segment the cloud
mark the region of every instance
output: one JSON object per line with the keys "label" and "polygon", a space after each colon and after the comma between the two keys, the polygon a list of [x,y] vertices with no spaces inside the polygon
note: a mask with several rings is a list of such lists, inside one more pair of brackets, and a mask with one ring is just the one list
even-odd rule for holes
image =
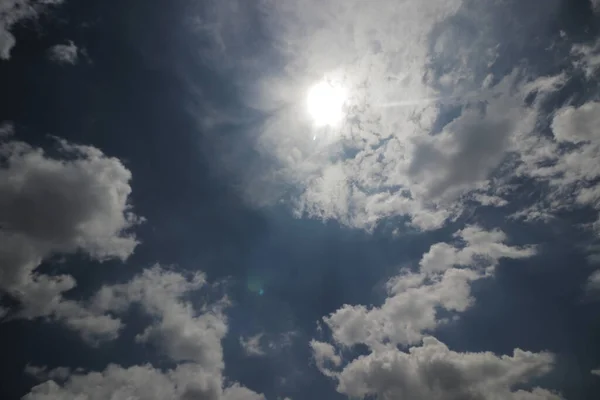
{"label": "cloud", "polygon": [[472,305],[474,301],[470,293],[470,287],[472,282],[492,275],[499,261],[504,258],[518,259],[531,257],[536,254],[534,247],[520,247],[505,245],[506,235],[498,230],[486,231],[477,226],[469,226],[453,235],[456,239],[456,244],[442,243],[434,244],[419,262],[420,272],[404,272],[387,283],[389,295],[381,306],[370,308],[360,305],[346,305],[322,319],[331,331],[334,341],[338,344],[345,346],[365,344],[374,350],[391,345],[405,345],[417,343],[422,340],[424,332],[431,331],[447,320],[438,316],[441,310],[455,314],[464,311]]}
{"label": "cloud", "polygon": [[[574,65],[584,71],[587,79],[592,79],[597,73],[600,66],[600,40],[598,40],[593,44],[574,44],[571,51],[575,58]],[[600,10],[597,6],[595,10]]]}
{"label": "cloud", "polygon": [[[360,1],[342,2],[332,1],[297,4],[291,1],[263,2],[257,17],[274,62],[283,67],[262,76],[242,66],[236,77],[252,76],[252,82],[239,82],[248,97],[248,108],[262,115],[241,141],[221,143],[215,134],[221,165],[237,177],[246,199],[254,205],[261,206],[283,202],[299,217],[305,216],[325,220],[334,219],[347,226],[371,230],[383,219],[402,217],[415,227],[425,230],[438,228],[462,215],[471,199],[492,206],[507,205],[508,200],[494,193],[500,189],[494,178],[512,169],[503,169],[519,151],[520,141],[535,129],[539,110],[525,100],[530,91],[544,92],[559,86],[566,78],[547,79],[533,87],[527,71],[521,68],[505,68],[499,75],[495,64],[500,57],[510,57],[499,50],[501,41],[520,49],[523,45],[523,32],[536,32],[539,25],[554,18],[559,2],[547,2],[535,18],[515,16],[510,22],[514,29],[508,29],[496,16],[519,7],[518,2],[431,1],[425,8],[412,1],[397,2],[381,0],[373,8]],[[305,100],[308,87],[321,79],[331,79],[342,83],[351,93],[346,105],[346,120],[338,127],[324,129],[315,127],[307,114]],[[244,40],[237,30],[222,21],[230,10],[220,7],[211,33],[220,39],[219,54],[239,49]],[[253,147],[253,155],[240,161],[249,144]],[[247,53],[245,63],[259,62]],[[469,32],[478,32],[476,41]]]}
{"label": "cloud", "polygon": [[497,99],[490,99],[484,112],[474,107],[463,110],[462,115],[446,125],[439,135],[417,137],[408,172],[416,182],[414,192],[422,192],[424,197],[429,199],[447,196],[455,198],[466,190],[475,189],[486,182],[490,175],[502,162],[514,145],[513,140],[521,134],[532,131],[536,115],[534,111],[526,108],[521,102],[510,93],[510,86],[515,79],[509,76],[495,88],[501,96]]}
{"label": "cloud", "polygon": [[133,304],[138,305],[143,312],[153,318],[154,322],[136,336],[136,343],[150,343],[178,366],[169,370],[159,370],[148,364],[125,368],[118,365],[109,365],[104,371],[83,373],[79,371],[60,376],[62,383],[55,383],[57,376],[53,377],[42,368],[29,367],[27,372],[51,379],[31,389],[24,399],[55,399],[84,397],[93,399],[116,398],[171,399],[192,400],[259,400],[265,397],[235,383],[226,384],[222,374],[224,368],[223,353],[221,341],[227,332],[227,322],[222,310],[228,304],[225,299],[195,307],[189,294],[196,293],[206,285],[205,275],[199,272],[191,273],[176,272],[159,266],[154,266],[145,270],[126,283],[103,286],[86,305],[86,309],[97,315],[113,314],[122,316]]}
{"label": "cloud", "polygon": [[242,348],[244,352],[247,356],[264,356],[265,352],[261,346],[261,340],[265,334],[259,333],[246,339],[240,337],[239,341]]}
{"label": "cloud", "polygon": [[348,396],[360,398],[370,395],[383,400],[406,398],[418,398],[440,400],[475,399],[479,400],[510,399],[537,399],[541,400],[560,399],[560,396],[539,388],[528,391],[514,389],[530,380],[549,372],[553,364],[553,356],[548,353],[533,353],[515,349],[512,356],[497,356],[491,352],[473,353],[459,353],[452,351],[445,345],[433,337],[424,337],[421,347],[412,347],[406,353],[396,349],[391,349],[359,357],[346,365],[336,377],[338,383],[337,391]]}
{"label": "cloud", "polygon": [[[512,356],[499,356],[489,352],[461,353],[450,350],[445,344],[426,334],[470,307],[474,301],[469,291],[472,281],[492,276],[497,265],[504,258],[520,259],[536,255],[535,247],[522,247],[506,245],[507,236],[500,230],[487,231],[478,226],[468,226],[454,234],[454,241],[449,243],[436,243],[422,256],[418,272],[404,272],[387,283],[389,295],[382,306],[369,308],[361,305],[346,305],[322,319],[331,332],[332,343],[312,341],[310,346],[319,371],[337,382],[337,392],[352,398],[375,397],[379,399],[422,398],[441,400],[471,399],[476,400],[512,399],[517,400],[560,400],[560,395],[541,388],[525,389],[530,381],[549,372],[554,364],[554,356],[548,352],[534,353],[515,348]],[[352,355],[345,350],[359,344],[367,345],[368,352],[349,361],[342,358],[342,354]],[[405,346],[409,346],[406,351],[399,350]]]}
{"label": "cloud", "polygon": [[40,366],[42,367],[27,364],[25,368],[24,372],[40,381],[52,380],[57,381],[63,381],[67,379],[71,374],[71,369],[64,367],[60,367],[48,370],[47,366]]}
{"label": "cloud", "polygon": [[594,296],[600,295],[600,270],[597,270],[589,276],[585,286],[585,291],[586,289],[587,294]]}
{"label": "cloud", "polygon": [[103,286],[93,298],[89,307],[97,313],[105,313],[110,312],[120,314],[124,312],[133,304],[138,304],[145,313],[155,318],[155,322],[135,337],[138,343],[149,343],[174,361],[192,361],[210,370],[216,371],[222,369],[222,351],[220,343],[227,331],[226,319],[221,311],[227,302],[220,302],[204,307],[204,312],[198,314],[191,303],[182,300],[183,295],[200,290],[206,283],[204,274],[196,273],[187,275],[167,270],[157,266],[145,270],[128,283]]}
{"label": "cloud", "polygon": [[11,318],[26,318],[49,317],[63,322],[69,327],[79,332],[90,342],[114,338],[121,326],[121,322],[107,315],[97,315],[76,302],[64,299],[61,295],[76,286],[75,280],[69,275],[50,276],[37,273],[36,269],[43,260],[57,254],[67,254],[83,251],[92,258],[100,261],[115,257],[125,260],[132,253],[138,241],[127,230],[141,220],[131,212],[128,204],[130,172],[116,159],[107,157],[95,148],[73,145],[63,141],[59,142],[59,149],[64,159],[48,157],[42,150],[33,148],[21,142],[12,141],[3,143],[0,148],[0,153],[5,162],[0,172],[0,198],[0,219],[1,223],[0,235],[3,239],[0,245],[1,273],[1,290],[20,301],[20,307]]}
{"label": "cloud", "polygon": [[5,138],[13,135],[14,133],[14,125],[10,122],[4,122],[0,124],[0,139],[4,139]]}
{"label": "cloud", "polygon": [[552,122],[552,130],[557,141],[562,142],[568,142],[577,144],[584,142],[595,142],[600,141],[600,134],[597,128],[600,123],[600,103],[596,102],[588,102],[577,108],[568,106],[557,111]]}
{"label": "cloud", "polygon": [[53,61],[60,64],[76,64],[78,60],[79,52],[78,48],[73,41],[69,41],[68,44],[57,44],[53,46],[48,50],[49,58]]}
{"label": "cloud", "polygon": [[172,399],[177,400],[264,400],[264,397],[236,384],[223,389],[197,364],[182,364],[173,369],[163,371],[148,365],[134,366],[127,368],[111,364],[103,372],[73,373],[62,385],[51,380],[36,386],[22,398],[26,400],[56,400],[68,398],[105,399],[128,399],[132,398],[154,400]]}
{"label": "cloud", "polygon": [[99,261],[115,257],[124,260],[132,253],[138,242],[127,230],[140,221],[130,210],[129,200],[131,173],[117,159],[108,157],[94,147],[74,145],[63,141],[58,142],[58,149],[64,158],[52,158],[39,149],[34,148],[22,142],[10,141],[0,144],[0,153],[3,163],[0,173],[0,208],[1,234],[0,256],[2,260],[2,285],[4,289],[16,287],[28,281],[30,275],[43,259],[55,254],[65,254],[83,251]]}
{"label": "cloud", "polygon": [[0,0],[0,59],[9,60],[11,50],[17,42],[11,31],[12,27],[21,21],[35,18],[49,6],[61,4],[64,0]]}
{"label": "cloud", "polygon": [[600,376],[600,369],[595,369],[590,371],[592,375],[599,376]]}
{"label": "cloud", "polygon": [[428,273],[437,272],[442,272],[454,266],[463,265],[473,265],[477,263],[483,263],[493,268],[497,265],[500,259],[505,258],[517,259],[530,257],[536,254],[535,248],[530,246],[524,247],[509,246],[505,244],[507,237],[503,232],[497,229],[486,231],[477,226],[469,226],[453,234],[457,241],[465,243],[462,245],[454,246],[447,243],[440,243],[434,244],[426,254],[424,254],[420,262],[421,271]]}
{"label": "cloud", "polygon": [[330,366],[337,368],[341,365],[342,361],[341,357],[336,353],[335,347],[328,343],[317,341],[312,339],[309,344],[311,348],[314,360],[315,360],[317,367],[321,372],[327,376],[335,376],[329,372]]}
{"label": "cloud", "polygon": [[0,260],[0,291],[20,302],[20,307],[12,313],[11,318],[26,318],[49,317],[64,321],[72,328],[80,331],[92,341],[97,336],[113,337],[120,324],[110,317],[94,315],[77,303],[63,298],[62,294],[77,286],[75,280],[69,275],[44,275],[37,271],[38,265],[54,256],[82,253],[99,262],[114,258],[125,260],[132,254],[138,242],[130,229],[143,220],[132,212],[129,202],[131,173],[118,159],[109,157],[94,147],[71,144],[65,141],[58,141],[58,157],[49,156],[44,151],[9,138],[0,143]]}

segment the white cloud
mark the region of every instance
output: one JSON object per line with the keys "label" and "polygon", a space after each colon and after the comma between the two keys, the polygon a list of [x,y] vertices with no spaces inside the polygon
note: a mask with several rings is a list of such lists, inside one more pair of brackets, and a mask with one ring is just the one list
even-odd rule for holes
{"label": "white cloud", "polygon": [[[170,370],[160,370],[146,364],[127,368],[111,364],[103,372],[77,372],[59,376],[64,383],[58,384],[51,380],[34,387],[25,399],[43,400],[84,397],[88,399],[117,399],[140,398],[144,399],[217,400],[259,400],[265,397],[235,383],[227,385],[222,374],[224,368],[223,353],[221,341],[227,332],[227,322],[222,310],[228,304],[225,299],[195,307],[189,295],[195,293],[207,284],[203,273],[179,273],[157,266],[145,270],[126,283],[103,286],[86,306],[85,310],[100,317],[108,313],[122,315],[134,304],[139,305],[141,310],[153,318],[154,322],[135,338],[138,343],[151,343],[178,366]],[[44,375],[46,370],[29,366],[28,372],[46,379],[57,379],[57,373]]]}
{"label": "white cloud", "polygon": [[592,375],[599,376],[600,376],[600,367],[599,369],[595,369],[590,371]]}
{"label": "white cloud", "polygon": [[314,359],[316,363],[317,367],[321,372],[327,376],[335,376],[329,371],[330,366],[337,368],[341,365],[342,361],[341,357],[336,353],[336,349],[331,344],[314,340],[311,340],[310,345]]}
{"label": "white cloud", "polygon": [[261,341],[264,335],[263,333],[259,333],[246,339],[240,337],[239,341],[242,348],[244,352],[247,356],[264,356],[265,352],[261,346]]}
{"label": "white cloud", "polygon": [[445,345],[433,337],[424,337],[421,347],[411,347],[407,353],[392,349],[359,357],[348,364],[336,376],[338,392],[348,396],[360,398],[371,395],[383,400],[402,399],[407,398],[441,400],[472,399],[482,400],[519,399],[560,400],[560,396],[539,388],[530,391],[514,390],[516,386],[527,383],[531,379],[547,373],[553,365],[553,356],[547,353],[533,353],[515,349],[512,356],[497,356],[490,352],[476,353],[459,353],[452,351]]}
{"label": "white cloud", "polygon": [[80,252],[95,260],[102,261],[112,258],[126,260],[132,253],[138,242],[129,229],[142,220],[131,212],[129,201],[131,172],[117,159],[108,157],[94,147],[74,145],[63,141],[58,141],[59,158],[49,156],[43,151],[21,142],[8,140],[0,143],[0,248],[0,291],[11,296],[21,303],[20,310],[13,313],[12,318],[49,317],[65,321],[73,329],[80,330],[92,340],[97,336],[113,337],[120,324],[108,316],[95,316],[74,302],[63,299],[61,294],[75,287],[76,283],[69,275],[52,276],[39,274],[36,270],[42,261],[56,255],[66,255]]}
{"label": "white cloud", "polygon": [[535,255],[534,247],[520,247],[505,245],[506,235],[498,230],[486,231],[476,226],[469,226],[454,234],[457,244],[435,243],[420,261],[420,273],[404,273],[388,281],[389,296],[381,306],[370,308],[360,305],[346,305],[322,319],[331,330],[334,341],[342,346],[352,346],[358,344],[365,344],[374,349],[400,344],[404,345],[418,343],[422,338],[425,332],[434,330],[439,324],[446,321],[437,317],[441,309],[453,313],[464,311],[474,303],[470,293],[471,282],[490,276],[501,259],[505,258],[520,259]]}
{"label": "white cloud", "polygon": [[74,373],[62,385],[51,380],[36,386],[22,398],[26,400],[56,400],[68,398],[83,398],[91,400],[113,399],[118,400],[134,399],[155,400],[171,399],[176,400],[264,400],[264,397],[236,384],[227,387],[222,389],[219,381],[215,381],[212,376],[206,374],[204,370],[197,364],[181,364],[174,369],[163,371],[148,365],[135,366],[126,368],[116,365],[109,365],[103,372]]}
{"label": "white cloud", "polygon": [[472,270],[453,269],[448,270],[442,275],[433,277],[426,282],[425,276],[420,274],[415,275],[411,274],[398,277],[391,283],[390,295],[380,307],[368,308],[361,305],[346,305],[323,319],[326,325],[331,329],[335,342],[345,346],[351,346],[362,343],[376,349],[389,345],[418,343],[423,338],[423,332],[433,330],[442,322],[438,316],[438,310],[442,309],[452,312],[460,312],[466,310],[474,302],[470,295],[470,282],[483,276]]}
{"label": "white cloud", "polygon": [[36,18],[47,6],[60,4],[64,0],[0,0],[0,59],[6,60],[10,58],[10,52],[16,42],[16,38],[12,35],[11,30],[14,25],[24,20],[29,19]]}
{"label": "white cloud", "polygon": [[[346,305],[323,319],[332,334],[332,343],[312,341],[311,346],[317,366],[323,374],[337,381],[337,392],[352,398],[375,397],[382,400],[408,398],[443,400],[469,399],[478,400],[560,400],[559,395],[540,388],[522,389],[532,379],[547,373],[553,365],[553,356],[548,353],[532,353],[515,348],[512,356],[498,356],[492,353],[460,353],[452,351],[438,340],[425,334],[471,306],[474,301],[470,293],[470,284],[475,280],[491,276],[501,259],[508,258],[518,259],[534,256],[534,247],[507,246],[505,233],[498,230],[486,231],[477,226],[468,226],[454,234],[454,243],[437,243],[421,258],[419,272],[404,273],[388,281],[389,296],[381,307],[370,308],[360,305]],[[347,362],[340,356],[344,350],[358,344],[366,344],[370,352]],[[419,345],[402,352],[398,346]],[[449,312],[444,318],[439,317],[440,309]]]}
{"label": "white cloud", "polygon": [[434,244],[426,254],[424,254],[420,262],[421,271],[428,273],[437,272],[442,272],[454,266],[463,265],[473,265],[477,263],[482,264],[485,266],[495,267],[501,258],[510,258],[514,259],[527,258],[535,255],[535,248],[530,246],[526,247],[521,247],[509,246],[504,243],[507,239],[506,235],[501,231],[497,229],[490,231],[486,231],[477,226],[469,226],[453,234],[458,241],[462,241],[464,245],[453,246],[446,243],[440,243]]}
{"label": "white cloud", "polygon": [[226,303],[218,302],[209,306],[205,306],[202,313],[197,313],[191,303],[181,300],[185,294],[201,289],[206,283],[204,275],[200,273],[186,275],[166,270],[158,266],[147,269],[128,283],[115,285],[103,286],[94,297],[89,308],[100,314],[111,312],[119,314],[125,311],[133,304],[139,304],[146,313],[157,320],[136,337],[136,342],[152,344],[174,361],[193,361],[212,370],[222,369],[222,351],[220,343],[227,331],[226,319],[221,310]]}
{"label": "white cloud", "polygon": [[62,64],[73,64],[77,63],[79,54],[79,50],[72,40],[67,43],[69,44],[58,44],[51,47],[48,51],[50,59],[55,62]]}
{"label": "white cloud", "polygon": [[[598,182],[600,171],[597,160],[600,156],[600,132],[597,127],[600,122],[597,115],[600,110],[600,102],[590,101],[577,106],[567,105],[548,115],[552,136],[535,131],[528,135],[523,135],[519,140],[516,161],[513,166],[516,170],[516,176],[529,178],[544,191],[544,196],[531,199],[535,202],[526,206],[512,216],[528,221],[537,220],[550,221],[557,212],[585,208],[600,210],[600,186]],[[542,96],[541,100],[552,99],[551,95],[561,86],[544,85],[547,90]],[[557,75],[559,82],[564,80]],[[536,85],[528,85],[530,89]],[[540,78],[547,80],[552,78]]]}

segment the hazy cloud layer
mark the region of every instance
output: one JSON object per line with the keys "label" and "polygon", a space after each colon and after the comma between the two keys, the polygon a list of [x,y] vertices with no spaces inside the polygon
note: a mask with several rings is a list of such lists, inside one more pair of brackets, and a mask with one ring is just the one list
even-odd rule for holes
{"label": "hazy cloud layer", "polygon": [[[531,93],[555,90],[560,83],[550,77],[536,79],[515,60],[513,68],[505,69],[505,75],[496,76],[496,63],[500,57],[510,57],[499,50],[500,43],[520,49],[523,38],[516,33],[536,32],[534,27],[552,20],[558,10],[558,1],[545,2],[533,19],[512,15],[511,19],[501,22],[494,15],[521,7],[517,2],[432,1],[425,5],[409,0],[398,2],[379,0],[376,5],[332,0],[325,2],[299,4],[289,1],[263,2],[255,15],[270,40],[274,62],[284,64],[283,73],[259,77],[252,83],[242,82],[243,90],[251,95],[250,107],[267,115],[249,136],[259,157],[239,165],[224,151],[222,162],[239,177],[246,196],[252,203],[263,205],[284,200],[296,215],[335,220],[349,226],[370,229],[383,218],[403,216],[420,229],[435,229],[464,212],[469,201],[496,207],[508,205],[505,195],[511,194],[506,183],[523,174],[535,174],[529,163],[515,172],[514,160],[544,144],[532,141],[538,134],[539,108],[526,100]],[[335,80],[347,88],[350,95],[345,107],[346,118],[339,127],[318,129],[312,124],[304,103],[308,87],[322,79]],[[212,47],[212,57],[222,58],[240,47],[247,24],[241,23],[234,28],[223,18],[231,12],[228,6],[214,6],[210,34],[219,45]],[[589,49],[573,53],[573,62],[590,69],[593,62]],[[242,70],[253,75],[252,54],[245,54]],[[445,113],[448,108],[458,109],[456,118],[449,118]],[[242,150],[231,142],[229,152],[237,154]],[[468,35],[472,28],[478,35]]]}

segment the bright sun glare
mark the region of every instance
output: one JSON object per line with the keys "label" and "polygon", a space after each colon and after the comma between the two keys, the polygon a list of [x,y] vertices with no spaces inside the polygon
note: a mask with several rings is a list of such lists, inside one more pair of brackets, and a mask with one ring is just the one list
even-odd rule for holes
{"label": "bright sun glare", "polygon": [[347,97],[347,91],[342,87],[331,82],[321,81],[310,88],[308,92],[307,101],[308,112],[316,126],[336,126],[343,118],[343,107]]}

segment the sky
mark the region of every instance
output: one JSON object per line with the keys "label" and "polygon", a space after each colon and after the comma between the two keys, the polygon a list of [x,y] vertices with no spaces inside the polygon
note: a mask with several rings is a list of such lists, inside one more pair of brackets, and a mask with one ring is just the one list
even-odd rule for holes
{"label": "sky", "polygon": [[87,0],[0,0],[0,398],[35,400],[322,400],[597,400],[600,394],[600,15],[599,0]]}

